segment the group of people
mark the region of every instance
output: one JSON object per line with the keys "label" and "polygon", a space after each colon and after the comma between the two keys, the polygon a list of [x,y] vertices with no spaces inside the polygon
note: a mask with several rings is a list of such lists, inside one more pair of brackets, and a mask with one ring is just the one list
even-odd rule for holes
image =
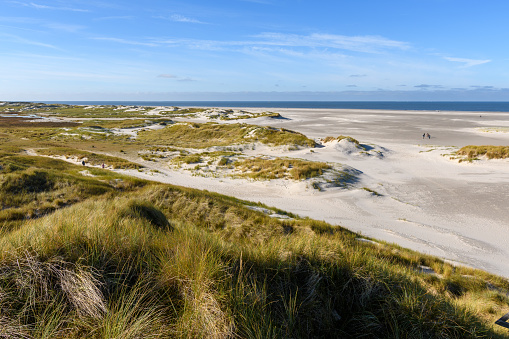
{"label": "group of people", "polygon": [[424,140],[427,136],[428,139],[430,139],[430,134],[428,133],[424,133],[422,137],[423,137]]}

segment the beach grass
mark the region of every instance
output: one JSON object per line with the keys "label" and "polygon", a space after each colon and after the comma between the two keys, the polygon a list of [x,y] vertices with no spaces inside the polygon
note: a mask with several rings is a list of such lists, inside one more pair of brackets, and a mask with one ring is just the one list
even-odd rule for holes
{"label": "beach grass", "polygon": [[345,139],[351,142],[357,144],[355,145],[360,145],[359,141],[353,137],[340,135],[341,136],[336,137],[328,136],[323,139],[322,142],[325,143],[337,140],[338,141]]}
{"label": "beach grass", "polygon": [[[2,291],[2,335],[13,337],[66,337],[121,338],[258,337],[284,338],[317,337],[483,338],[505,338],[507,334],[493,325],[499,313],[509,306],[505,292],[509,287],[505,279],[466,268],[457,269],[435,258],[381,242],[377,244],[358,241],[359,235],[339,227],[308,219],[279,220],[245,207],[245,202],[217,194],[165,185],[150,185],[131,193],[122,193],[112,197],[84,201],[35,220],[27,220],[15,230],[0,235],[0,287]],[[421,273],[418,268],[421,264],[435,268],[438,276]]]}
{"label": "beach grass", "polygon": [[271,180],[272,179],[281,179],[304,180],[322,175],[324,171],[331,168],[331,166],[322,162],[316,162],[297,159],[285,158],[281,158],[269,159],[261,157],[256,157],[258,158],[240,159],[232,164],[235,169],[233,176],[240,177],[245,177],[253,179]]}
{"label": "beach grass", "polygon": [[315,142],[300,133],[278,128],[265,127],[243,124],[226,124],[208,123],[204,124],[194,123],[176,123],[163,129],[139,132],[137,139],[139,143],[153,145],[204,148],[215,146],[226,146],[259,142],[265,144],[276,146],[286,145],[293,146],[314,147]]}
{"label": "beach grass", "polygon": [[99,196],[120,190],[125,191],[144,185],[142,180],[121,176],[105,170],[74,165],[61,160],[14,154],[7,155],[4,153],[0,162],[1,169],[0,174],[0,203],[2,207],[0,214],[0,222],[4,222],[4,226],[9,228],[23,220],[38,218],[54,211],[87,199],[93,196]]}
{"label": "beach grass", "polygon": [[502,159],[509,158],[509,146],[501,146],[483,145],[481,146],[469,145],[463,147],[455,153],[458,155],[466,156],[468,160],[477,158],[484,155],[487,159]]}

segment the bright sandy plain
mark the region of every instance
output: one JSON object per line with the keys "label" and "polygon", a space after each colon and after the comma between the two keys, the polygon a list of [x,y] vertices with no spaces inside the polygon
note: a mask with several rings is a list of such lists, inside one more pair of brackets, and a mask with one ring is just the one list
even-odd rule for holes
{"label": "bright sandy plain", "polygon": [[[509,145],[509,113],[479,112],[409,111],[321,109],[241,108],[250,112],[272,111],[280,113],[284,119],[261,118],[251,119],[246,123],[281,127],[297,131],[317,140],[329,136],[348,135],[381,152],[379,156],[367,155],[341,143],[333,142],[318,148],[289,151],[280,148],[258,147],[250,153],[346,164],[360,171],[358,182],[348,189],[333,187],[319,191],[310,187],[309,183],[286,180],[258,181],[253,180],[192,176],[189,171],[175,171],[147,161],[143,165],[160,171],[156,173],[130,171],[129,174],[157,181],[208,190],[272,206],[300,215],[342,226],[366,236],[390,242],[425,253],[435,255],[455,263],[482,269],[509,278],[509,160],[481,160],[470,163],[451,159],[453,152],[466,145]],[[379,192],[379,197],[362,188],[367,188]],[[426,132],[431,134],[431,139],[421,137]]]}

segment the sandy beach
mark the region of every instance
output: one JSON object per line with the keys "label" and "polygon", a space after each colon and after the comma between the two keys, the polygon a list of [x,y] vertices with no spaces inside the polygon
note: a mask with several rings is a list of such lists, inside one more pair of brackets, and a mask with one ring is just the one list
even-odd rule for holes
{"label": "sandy beach", "polygon": [[[509,209],[509,160],[482,160],[471,162],[460,162],[450,156],[464,145],[509,145],[509,113],[475,112],[462,112],[317,109],[241,108],[250,112],[276,111],[283,117],[278,119],[264,117],[247,120],[249,124],[268,125],[297,131],[317,140],[329,136],[347,135],[357,139],[360,143],[377,152],[367,154],[343,141],[327,143],[315,149],[288,150],[263,146],[244,152],[250,155],[266,155],[288,157],[342,164],[355,169],[358,174],[358,182],[348,189],[333,187],[319,191],[310,187],[309,183],[281,179],[268,181],[194,176],[189,171],[169,169],[166,164],[130,158],[157,172],[123,171],[128,174],[157,181],[212,191],[276,207],[302,216],[325,221],[335,225],[340,225],[365,236],[390,242],[425,253],[435,255],[454,263],[482,269],[509,278]],[[195,118],[197,122],[209,121],[204,118]],[[430,133],[430,138],[423,138],[423,133]]]}

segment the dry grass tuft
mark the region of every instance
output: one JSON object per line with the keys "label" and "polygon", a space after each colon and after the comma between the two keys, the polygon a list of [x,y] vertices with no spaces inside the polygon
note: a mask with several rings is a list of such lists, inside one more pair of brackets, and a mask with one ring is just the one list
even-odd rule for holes
{"label": "dry grass tuft", "polygon": [[467,156],[467,161],[474,159],[480,156],[485,156],[489,159],[502,159],[509,158],[509,146],[489,146],[491,145],[479,146],[470,145],[463,147],[457,151],[457,155]]}
{"label": "dry grass tuft", "polygon": [[325,170],[331,169],[331,166],[322,162],[317,162],[294,159],[285,159],[281,158],[271,159],[265,159],[260,157],[258,158],[247,159],[236,161],[233,165],[236,170],[235,176],[246,177],[254,179],[262,179],[266,180],[275,179],[283,179],[304,180],[322,175]]}

